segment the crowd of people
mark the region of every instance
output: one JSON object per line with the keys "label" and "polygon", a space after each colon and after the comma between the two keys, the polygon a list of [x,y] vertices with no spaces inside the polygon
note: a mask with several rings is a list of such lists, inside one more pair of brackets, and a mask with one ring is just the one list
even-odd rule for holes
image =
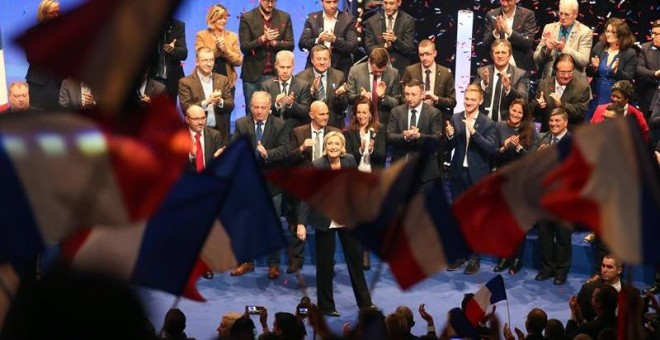
{"label": "crowd of people", "polygon": [[[229,12],[221,3],[210,7],[206,19],[208,28],[196,33],[194,48],[196,68],[186,77],[180,64],[188,55],[184,23],[171,18],[163,31],[133,99],[140,105],[149,105],[152,96],[164,93],[178,100],[192,139],[189,171],[200,171],[231,142],[245,136],[253,143],[255,156],[262,170],[295,165],[330,169],[355,168],[367,172],[382,168],[417,151],[430,139],[441,145],[420,176],[417,188],[420,192],[441,184],[452,201],[474,184],[510,162],[559,142],[580,124],[597,123],[633,114],[651,151],[658,136],[651,131],[660,128],[660,20],[652,23],[651,39],[639,47],[625,19],[610,17],[600,35],[577,20],[579,3],[575,0],[559,0],[558,21],[543,25],[540,41],[536,45],[537,23],[533,11],[506,0],[486,14],[483,41],[490,46],[490,64],[479,68],[463,94],[463,108],[456,109],[456,90],[451,69],[437,63],[436,42],[426,39],[415,42],[415,19],[400,9],[402,0],[382,0],[383,15],[374,15],[359,23],[350,13],[338,11],[338,0],[321,0],[322,10],[308,14],[297,47],[308,52],[305,70],[295,75],[293,23],[289,14],[276,8],[277,0],[258,0],[258,6],[241,14],[238,34],[226,29]],[[339,235],[358,307],[366,311],[375,309],[362,272],[370,268],[369,255],[350,232],[273,186],[268,186],[278,213],[285,216],[292,235],[287,273],[302,269],[308,227],[316,231],[318,313],[337,317],[332,291],[335,239]],[[93,108],[99,99],[87,85],[73,78],[59,79],[43,70],[30,67],[25,81],[9,84],[10,114],[32,110]],[[597,237],[591,241],[596,249],[595,263],[603,265],[594,272],[593,282],[603,281],[570,301],[571,317],[565,334],[586,333],[596,337],[599,331],[616,325],[602,321],[612,319],[611,288],[609,268],[611,259],[606,246]],[[576,228],[564,221],[538,220],[541,264],[536,281],[553,280],[554,285],[565,285],[571,261],[571,230]],[[515,274],[522,268],[523,244],[512,258],[499,259],[494,271]],[[392,334],[409,330],[412,317],[405,313],[404,318],[376,316]],[[230,117],[234,109],[235,89],[240,83],[245,97],[246,116],[237,120],[232,134]],[[480,268],[480,253],[448,265],[450,271],[465,267],[464,274],[476,274]],[[37,13],[40,23],[57,17],[60,8],[56,0],[42,0]],[[540,316],[542,311],[532,310],[527,331],[534,335],[552,324]],[[278,279],[282,254],[269,254],[267,278]],[[253,262],[239,263],[230,275],[239,276],[256,270]],[[366,63],[352,64],[361,44],[367,51]],[[294,324],[289,315],[282,314],[275,325]],[[660,289],[660,273],[658,282],[647,291],[653,293]],[[599,324],[591,326],[595,314]],[[209,280],[214,273],[204,273]],[[538,80],[537,88],[529,87]]]}

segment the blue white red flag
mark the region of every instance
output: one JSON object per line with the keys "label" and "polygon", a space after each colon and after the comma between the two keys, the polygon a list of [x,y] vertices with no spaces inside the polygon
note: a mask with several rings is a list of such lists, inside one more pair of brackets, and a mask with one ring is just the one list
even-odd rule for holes
{"label": "blue white red flag", "polygon": [[476,292],[472,298],[467,303],[465,310],[465,314],[470,323],[474,326],[477,326],[484,317],[490,306],[500,301],[507,299],[504,283],[502,276],[499,274],[490,280]]}

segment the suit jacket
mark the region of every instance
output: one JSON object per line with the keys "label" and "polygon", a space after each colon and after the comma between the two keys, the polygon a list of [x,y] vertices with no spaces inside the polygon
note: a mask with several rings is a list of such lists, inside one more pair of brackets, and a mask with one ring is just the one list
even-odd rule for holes
{"label": "suit jacket", "polygon": [[[333,68],[329,68],[326,72],[327,79],[326,80],[327,85],[325,88],[325,102],[329,109],[329,125],[340,129],[344,127],[345,112],[348,104],[347,100],[347,96],[337,97],[335,95],[335,90],[345,83],[345,78],[344,73]],[[309,67],[297,74],[296,78],[306,81],[311,86],[315,78],[313,67]],[[318,96],[317,92],[311,93],[312,101],[317,100]]]}
{"label": "suit jacket", "polygon": [[[202,106],[201,103],[206,97],[201,82],[197,73],[197,67],[189,76],[182,78],[179,82],[179,98],[182,112],[185,114],[188,108],[192,105]],[[222,75],[216,73],[212,73],[213,91],[218,90],[222,91],[223,107],[215,105],[214,109],[216,120],[218,124],[223,124],[224,120],[220,115],[230,115],[234,107],[234,100],[231,94],[231,84],[228,78]],[[222,127],[219,125],[218,130]]]}
{"label": "suit jacket", "polygon": [[[372,168],[384,168],[386,160],[386,131],[381,130],[374,133],[374,147],[373,151],[370,155],[370,163]],[[362,155],[359,150],[361,146],[361,138],[359,130],[349,130],[343,133],[346,139],[346,148],[347,152],[353,155],[359,165]]]}
{"label": "suit jacket", "polygon": [[[590,60],[591,50],[593,38],[593,32],[590,28],[576,20],[570,32],[562,53],[570,54],[575,59],[575,70],[577,75],[585,76],[584,71]],[[545,44],[545,39],[542,34],[541,40],[534,53],[534,61],[538,66],[542,74],[542,78],[546,78],[553,74],[553,67],[555,59],[558,54],[553,51],[548,50]],[[558,22],[545,25],[543,33],[549,32],[551,39],[558,40],[561,24]]]}
{"label": "suit jacket", "polygon": [[[162,79],[161,75],[164,71],[161,66],[166,66],[167,79],[164,81],[167,87],[168,94],[174,98],[177,94],[177,88],[179,80],[185,76],[181,62],[186,60],[188,56],[188,51],[186,42],[185,27],[185,23],[175,19],[171,19],[165,26],[163,32],[158,41],[150,60],[150,77],[156,79]],[[171,43],[176,38],[175,47],[172,53],[165,53],[162,49],[162,45]],[[164,58],[164,63],[160,63],[160,58]]]}
{"label": "suit jacket", "polygon": [[[507,95],[503,88],[499,113],[501,121],[507,121],[509,113],[508,111],[510,104],[514,99],[520,98],[527,99],[529,91],[529,74],[524,70],[515,66],[509,65],[507,73],[511,82],[511,89]],[[484,100],[480,109],[485,113],[490,104],[491,98],[494,94],[495,90],[495,70],[494,65],[489,65],[478,68],[474,81],[474,84],[481,85],[483,75],[486,69],[489,73],[488,85],[484,90]],[[492,118],[491,112],[488,112],[488,116]],[[497,105],[497,103],[493,103],[493,105]]]}
{"label": "suit jacket", "polygon": [[[358,36],[355,25],[355,20],[352,15],[346,12],[338,12],[337,19],[333,32],[336,38],[335,42],[331,44],[331,64],[332,68],[342,71],[345,76],[354,62],[352,55],[357,52],[358,44]],[[298,47],[302,50],[311,51],[312,47],[317,44],[316,40],[323,29],[323,11],[319,11],[308,14],[302,33],[300,37]],[[310,51],[307,61],[305,68],[312,68],[311,59],[311,53]]]}
{"label": "suit jacket", "polygon": [[[491,156],[494,152],[493,137],[495,124],[490,118],[479,112],[475,124],[475,132],[471,137],[469,145],[467,149],[468,165],[468,169],[471,178],[474,183],[489,175],[491,171],[490,162]],[[464,122],[465,118],[465,112],[460,112],[452,115],[451,119],[451,123],[455,130],[452,138],[447,138],[447,148],[450,152],[454,148],[454,154],[451,160],[450,169],[450,178],[457,180],[460,176],[466,152],[466,127]]]}
{"label": "suit jacket", "polygon": [[588,321],[579,325],[573,320],[568,320],[565,330],[565,339],[573,339],[577,335],[583,333],[589,335],[593,339],[597,339],[599,333],[603,330],[607,328],[616,328],[617,324],[617,316],[613,313],[610,315],[605,315],[591,321]]}
{"label": "suit jacket", "polygon": [[[328,231],[332,220],[310,208],[308,204],[304,202],[302,202],[299,207],[298,212],[298,219],[299,223],[310,225],[317,230]],[[340,157],[341,168],[356,168],[357,164],[352,154],[348,153]],[[330,164],[326,156],[324,156],[314,161],[312,165],[316,168],[323,169],[330,169]]]}
{"label": "suit jacket", "polygon": [[[561,106],[565,109],[569,116],[569,127],[571,128],[576,125],[584,122],[585,116],[590,100],[590,89],[588,84],[584,78],[573,78],[566,86],[561,97]],[[557,107],[554,101],[549,95],[555,92],[555,77],[550,77],[541,80],[536,93],[539,95],[543,92],[546,105],[545,109],[538,108],[538,99],[531,100],[530,107],[537,121],[542,123],[541,131],[546,131],[549,129],[548,120],[553,109]]]}
{"label": "suit jacket", "polygon": [[30,105],[40,110],[55,110],[59,108],[59,93],[63,79],[58,76],[52,74],[50,71],[30,65],[28,68],[25,78],[29,86]]}
{"label": "suit jacket", "polygon": [[[312,162],[312,148],[307,148],[300,152],[300,146],[304,143],[305,139],[313,138],[312,133],[311,123],[294,128],[290,135],[289,148],[289,159],[293,165],[311,166]],[[331,126],[326,126],[324,129],[324,136],[333,131],[341,132],[341,130]]]}
{"label": "suit jacket", "polygon": [[[225,146],[222,140],[221,133],[214,129],[206,127],[203,129],[204,145],[204,150],[203,152],[204,156],[205,166],[207,166],[213,161],[215,152],[219,149]],[[194,172],[196,169],[195,159],[189,159],[189,169]]]}
{"label": "suit jacket", "polygon": [[[264,126],[261,143],[267,151],[268,158],[264,159],[259,155],[256,156],[260,168],[264,171],[283,165],[287,160],[289,148],[287,131],[285,126],[285,122],[281,118],[269,115]],[[232,143],[243,136],[247,136],[255,151],[257,146],[255,124],[253,117],[250,115],[237,119],[235,125],[235,130],[231,139]],[[282,190],[268,183],[269,190],[272,196],[279,194]]]}
{"label": "suit jacket", "polygon": [[[401,86],[399,80],[399,74],[397,70],[391,66],[387,66],[380,79],[386,83],[387,87],[384,96],[379,100],[378,109],[379,121],[384,127],[388,123],[390,110],[401,102]],[[349,73],[347,83],[347,94],[349,103],[353,103],[361,97],[361,89],[364,88],[371,93],[371,83],[369,77],[368,61],[352,67]]]}
{"label": "suit jacket", "polygon": [[[551,145],[553,134],[549,131],[547,131],[539,134],[538,143],[539,148],[543,145],[547,145],[547,146]],[[567,131],[561,139],[571,136],[571,132]]]}
{"label": "suit jacket", "polygon": [[271,115],[284,119],[288,133],[295,127],[311,122],[309,114],[312,98],[310,94],[310,84],[302,80],[292,77],[289,80],[288,94],[289,93],[294,95],[294,102],[291,107],[284,106],[278,110],[275,106],[275,99],[281,92],[281,86],[279,81],[275,77],[267,80],[261,84],[261,90],[268,92],[272,97]]}
{"label": "suit jacket", "polygon": [[[417,47],[414,41],[415,31],[415,21],[413,17],[401,10],[398,10],[396,19],[393,30],[397,38],[388,49],[392,64],[392,66],[398,70],[399,74],[403,74],[406,68],[416,56],[417,51]],[[381,35],[386,31],[386,17],[383,11],[382,13],[373,15],[365,22],[363,31],[364,35],[364,42],[367,52],[367,56],[375,47],[384,47],[385,41]]]}
{"label": "suit jacket", "polygon": [[289,50],[293,51],[294,45],[294,41],[292,25],[290,15],[283,11],[277,9],[273,9],[270,23],[280,31],[277,40],[277,44],[273,46],[263,44],[258,40],[264,34],[264,21],[258,6],[257,8],[243,13],[240,19],[239,30],[240,48],[242,53],[249,57],[244,59],[241,71],[241,79],[244,81],[254,83],[263,73],[266,62],[267,51],[270,51],[270,60],[273,65],[275,64],[275,55],[281,50]]}
{"label": "suit jacket", "polygon": [[[456,105],[456,98],[454,80],[451,70],[436,63],[436,72],[434,86],[434,95],[439,97],[438,102],[433,106],[445,114],[445,115],[450,116],[452,111]],[[403,75],[402,82],[404,84],[408,83],[411,79],[416,79],[422,82],[425,82],[425,74],[423,74],[423,67],[421,63],[417,63],[407,67]]]}
{"label": "suit jacket", "polygon": [[202,47],[208,47],[213,51],[216,62],[213,72],[223,74],[218,71],[219,63],[217,63],[217,59],[223,59],[225,62],[225,73],[231,82],[231,86],[234,88],[237,78],[235,67],[240,67],[243,61],[243,57],[239,46],[237,34],[225,29],[222,34],[227,46],[227,51],[223,54],[218,48],[214,37],[209,28],[198,32],[197,31],[195,43],[195,51]]}
{"label": "suit jacket", "polygon": [[660,69],[660,47],[654,47],[651,41],[643,44],[640,52],[638,56],[638,63],[636,69],[636,80],[637,82],[635,87],[640,108],[643,113],[647,114],[652,108],[651,104],[655,102],[655,97],[660,89],[660,78],[655,77],[655,72]]}
{"label": "suit jacket", "polygon": [[[415,140],[404,140],[403,131],[408,129],[408,104],[403,104],[398,106],[393,109],[389,118],[390,120],[387,126],[387,142],[392,148],[392,162],[405,158],[410,154],[420,150],[426,140],[433,139],[440,143],[443,134],[444,122],[442,113],[434,107],[422,102],[421,112],[418,112],[416,125],[420,133],[420,138]],[[422,182],[427,182],[438,178],[440,174],[438,163],[435,157],[430,157],[422,177]]]}
{"label": "suit jacket", "polygon": [[68,78],[64,80],[63,79],[59,94],[59,104],[61,108],[71,110],[78,110],[82,108],[82,104],[81,83],[78,81],[71,78]]}
{"label": "suit jacket", "polygon": [[507,147],[504,151],[500,151],[500,148],[503,147],[506,139],[513,135],[520,134],[519,130],[508,125],[506,121],[500,121],[495,124],[493,139],[494,152],[492,166],[495,168],[505,165],[525,155],[530,152],[534,152],[538,149],[539,135],[533,127],[532,130],[531,142],[528,148],[522,148],[519,152],[513,147]]}
{"label": "suit jacket", "polygon": [[[537,27],[534,12],[521,6],[517,6],[514,16],[511,35],[507,39],[511,44],[513,49],[512,54],[517,67],[530,72],[537,70],[533,60],[534,44],[534,40]],[[484,19],[484,31],[483,42],[484,48],[490,52],[490,46],[496,38],[493,33],[496,22],[495,18],[503,14],[502,7],[498,7],[488,11]]]}

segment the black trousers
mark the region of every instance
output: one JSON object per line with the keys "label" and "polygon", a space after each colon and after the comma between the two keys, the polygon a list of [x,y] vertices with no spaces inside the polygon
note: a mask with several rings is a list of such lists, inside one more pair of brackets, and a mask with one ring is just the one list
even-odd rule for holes
{"label": "black trousers", "polygon": [[571,238],[572,229],[569,223],[557,221],[543,220],[538,222],[538,231],[541,254],[541,264],[540,273],[546,274],[553,273],[558,277],[566,277],[570,268],[572,251]]}
{"label": "black trousers", "polygon": [[316,256],[317,303],[321,311],[332,311],[336,310],[333,293],[334,256],[336,235],[338,236],[341,243],[344,256],[356,301],[359,308],[365,308],[372,305],[371,299],[362,267],[361,256],[361,246],[358,240],[345,228],[324,230],[316,229]]}

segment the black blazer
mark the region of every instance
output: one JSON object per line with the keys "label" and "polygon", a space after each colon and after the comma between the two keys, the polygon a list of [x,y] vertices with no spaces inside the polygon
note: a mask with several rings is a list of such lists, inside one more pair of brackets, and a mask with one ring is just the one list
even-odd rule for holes
{"label": "black blazer", "polygon": [[[493,152],[493,138],[495,123],[489,118],[480,112],[475,123],[475,132],[471,137],[469,145],[467,149],[468,165],[468,170],[474,183],[489,175],[491,171],[490,162]],[[450,177],[456,180],[460,175],[466,153],[466,127],[464,122],[465,118],[465,112],[461,112],[454,114],[451,118],[451,123],[455,130],[454,135],[447,143],[448,150],[455,149],[454,154],[451,160],[450,171]]]}
{"label": "black blazer", "polygon": [[[500,120],[505,121],[508,119],[508,110],[511,102],[515,99],[520,98],[527,99],[529,91],[529,86],[530,82],[528,73],[523,69],[509,65],[507,73],[511,82],[511,89],[509,93],[505,95],[502,89],[502,94],[500,108]],[[484,90],[484,100],[480,108],[482,112],[487,112],[486,108],[490,105],[491,98],[494,93],[495,77],[494,65],[488,65],[479,68],[476,75],[473,83],[480,86],[483,74],[487,69],[489,73],[488,85]],[[492,118],[490,112],[487,114]]]}
{"label": "black blazer", "polygon": [[[538,28],[537,26],[534,12],[521,6],[517,5],[512,27],[512,32],[508,39],[511,44],[513,49],[512,54],[517,67],[529,72],[536,70],[536,66],[533,60],[533,54],[535,46],[534,41],[535,34]],[[494,17],[501,16],[503,12],[501,6],[489,11],[484,18],[484,32],[483,41],[484,51],[489,51],[486,54],[490,56],[490,46],[496,38],[493,35],[494,26],[496,26]]]}
{"label": "black blazer", "polygon": [[[386,160],[386,132],[382,128],[380,131],[374,133],[374,149],[370,156],[370,160],[372,168],[384,168]],[[360,130],[347,130],[344,134],[346,141],[346,148],[347,152],[353,155],[358,165],[362,156],[359,150],[361,145]]]}
{"label": "black blazer", "polygon": [[[392,64],[392,66],[398,70],[399,74],[403,74],[406,68],[416,57],[417,47],[414,41],[415,31],[415,21],[413,17],[401,10],[398,10],[396,19],[393,30],[397,38],[394,42],[388,49]],[[382,35],[386,30],[386,19],[383,11],[370,17],[364,24],[364,43],[368,55],[375,47],[384,47],[385,42]]]}
{"label": "black blazer", "polygon": [[[177,94],[178,81],[185,76],[182,64],[188,57],[188,51],[186,42],[185,27],[185,23],[176,19],[172,19],[164,26],[164,32],[161,34],[150,60],[150,77],[156,79],[159,74],[162,74],[163,70],[159,68],[159,58],[165,58],[164,66],[167,66],[167,76],[166,85],[168,94],[174,98]],[[162,45],[171,43],[175,38],[176,40],[173,52],[168,54],[162,50]]]}
{"label": "black blazer", "polygon": [[660,69],[660,47],[654,47],[651,41],[646,43],[642,44],[642,48],[638,56],[638,63],[636,69],[636,80],[637,82],[635,88],[641,112],[645,114],[654,109],[652,105],[656,101],[654,99],[660,88],[660,79],[655,76],[656,70]]}
{"label": "black blazer", "polygon": [[289,85],[288,92],[293,94],[295,100],[291,107],[284,107],[280,109],[275,108],[275,99],[281,92],[281,84],[275,77],[265,81],[261,85],[261,90],[268,92],[272,97],[271,115],[284,119],[286,125],[287,131],[291,131],[294,127],[302,125],[310,122],[310,106],[312,99],[310,92],[310,87],[309,83],[303,80],[293,77],[288,81]]}
{"label": "black blazer", "polygon": [[[307,224],[318,230],[327,231],[331,223],[331,219],[326,217],[320,213],[310,208],[306,202],[301,202],[298,211],[298,219],[299,223]],[[353,155],[347,153],[340,158],[341,168],[356,168],[357,164],[353,156]],[[326,156],[316,159],[312,164],[315,168],[324,169],[330,169],[330,163]]]}
{"label": "black blazer", "polygon": [[[213,161],[215,152],[224,146],[221,134],[217,130],[205,127],[203,131],[204,141],[204,155],[205,165],[207,166]],[[196,170],[195,158],[189,160],[189,168],[192,172]]]}
{"label": "black blazer", "polygon": [[[353,63],[353,59],[352,54],[357,53],[358,43],[358,36],[355,25],[355,20],[351,14],[344,12],[338,12],[337,19],[333,32],[337,40],[331,46],[331,64],[332,68],[342,71],[343,75],[347,75],[349,70]],[[323,30],[323,11],[317,11],[309,14],[306,19],[302,33],[300,37],[298,46],[300,50],[305,50],[310,51],[315,44],[315,40]],[[311,60],[311,51],[307,59],[306,68],[312,67]]]}
{"label": "black blazer", "polygon": [[[585,79],[581,77],[574,77],[566,86],[561,97],[561,106],[565,109],[569,116],[569,127],[571,128],[579,124],[584,123],[585,114],[589,104],[591,95],[589,85]],[[536,120],[541,123],[541,131],[549,131],[548,120],[553,109],[557,107],[554,103],[554,99],[550,98],[550,94],[555,92],[555,77],[549,77],[541,80],[538,86],[537,93],[538,97],[543,92],[546,105],[545,109],[538,108],[538,99],[533,99],[530,103],[530,108]]]}
{"label": "black blazer", "polygon": [[[327,77],[326,83],[328,84],[325,89],[326,94],[324,102],[326,103],[329,109],[329,116],[328,125],[342,129],[344,126],[345,111],[348,105],[347,96],[337,97],[335,95],[335,90],[345,83],[345,78],[344,73],[333,68],[330,68],[326,71]],[[306,81],[311,86],[315,78],[313,67],[308,67],[308,68],[297,74],[296,78]],[[317,100],[318,94],[310,92],[313,101]]]}

